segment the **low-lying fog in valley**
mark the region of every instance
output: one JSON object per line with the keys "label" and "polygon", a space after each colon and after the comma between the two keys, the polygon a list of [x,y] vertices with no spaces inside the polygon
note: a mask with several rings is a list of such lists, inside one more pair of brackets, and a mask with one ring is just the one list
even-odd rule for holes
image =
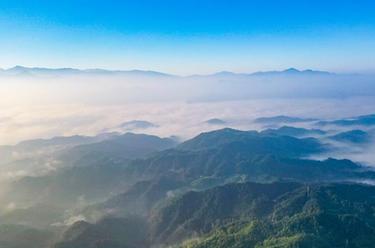
{"label": "low-lying fog in valley", "polygon": [[[158,231],[160,219],[153,219],[155,206],[164,199],[179,196],[190,190],[202,190],[233,182],[274,182],[278,179],[302,182],[357,182],[374,185],[375,149],[375,75],[343,75],[324,72],[288,70],[279,72],[266,72],[251,74],[236,74],[225,72],[212,75],[199,75],[182,77],[151,72],[117,72],[101,71],[79,72],[16,68],[17,74],[6,73],[0,74],[0,179],[1,189],[0,215],[4,223],[21,225],[53,232],[52,236],[42,241],[55,242],[69,238],[60,235],[74,223],[100,222],[103,216],[126,216],[130,213],[143,216]],[[192,234],[160,233],[151,242],[163,244],[186,237],[191,238]],[[286,170],[267,169],[271,164],[287,165]],[[248,163],[267,168],[250,170],[242,166]],[[309,165],[308,172],[298,172],[300,163]],[[233,160],[235,171],[226,167]],[[157,217],[162,218],[163,212],[157,212]]]}
{"label": "low-lying fog in valley", "polygon": [[[372,84],[375,76],[369,75],[342,75],[317,71],[298,71],[293,69],[277,72],[261,72],[250,74],[237,74],[226,72],[209,75],[197,75],[184,77],[145,71],[114,72],[110,71],[87,71],[62,72],[58,70],[20,67],[16,67],[1,75],[0,102],[2,109],[0,116],[0,138],[1,150],[6,150],[11,146],[26,140],[41,139],[49,139],[60,136],[94,136],[109,133],[124,133],[128,132],[150,134],[162,137],[173,137],[180,142],[196,136],[200,133],[228,127],[241,130],[261,130],[283,126],[290,126],[308,128],[317,128],[327,131],[327,135],[318,137],[323,141],[339,148],[313,157],[319,159],[330,157],[345,158],[375,166],[375,145],[370,141],[362,147],[325,138],[341,132],[359,129],[373,134],[372,125],[322,125],[316,125],[319,121],[353,117],[375,113],[375,98],[372,94],[375,90]],[[39,175],[56,169],[60,162],[54,158],[42,161],[23,162],[27,159],[43,156],[56,149],[50,148],[43,149],[15,151],[2,159],[1,179],[13,179],[31,175]],[[305,121],[259,123],[253,120],[262,117],[282,116],[280,115],[313,119]],[[21,165],[15,166],[9,162],[15,162]],[[58,146],[57,151],[64,148]]]}
{"label": "low-lying fog in valley", "polygon": [[[280,72],[261,72],[250,74],[234,74],[227,72],[210,75],[187,76],[183,77],[139,71],[121,72],[102,71],[76,72],[31,68],[17,67],[0,74],[0,106],[2,110],[0,114],[0,144],[6,145],[15,144],[23,140],[80,134],[85,135],[94,135],[102,132],[123,131],[120,127],[122,123],[134,120],[146,120],[157,125],[140,131],[164,136],[177,135],[184,139],[189,138],[203,131],[227,126],[244,129],[263,128],[251,122],[258,116],[291,115],[328,119],[340,118],[373,113],[375,103],[374,96],[375,88],[373,84],[375,76],[369,75],[345,75],[316,71],[299,71],[292,69]],[[216,126],[205,121],[214,118],[222,119],[226,122]]]}

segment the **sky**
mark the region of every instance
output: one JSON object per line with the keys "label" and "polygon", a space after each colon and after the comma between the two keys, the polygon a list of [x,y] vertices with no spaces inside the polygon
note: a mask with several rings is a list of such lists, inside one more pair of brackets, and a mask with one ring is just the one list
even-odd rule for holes
{"label": "sky", "polygon": [[67,0],[62,1],[34,0],[0,0],[0,67],[7,68],[17,65],[44,67],[60,67],[153,70],[182,75],[211,73],[225,70],[237,72],[250,72],[262,70],[279,70],[291,67],[302,69],[308,68],[338,72],[375,72],[375,2],[370,0],[344,1],[328,1],[314,0],[284,1],[256,0],[252,1],[194,0],[187,1],[159,0],[116,1],[112,0],[101,1]]}

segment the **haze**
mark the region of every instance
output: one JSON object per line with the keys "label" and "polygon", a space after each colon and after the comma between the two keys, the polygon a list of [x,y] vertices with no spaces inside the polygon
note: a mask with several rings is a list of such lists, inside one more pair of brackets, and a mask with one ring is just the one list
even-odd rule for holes
{"label": "haze", "polygon": [[375,88],[375,3],[368,1],[293,1],[257,0],[251,1],[171,0],[103,1],[95,0],[37,1],[1,0],[0,8],[0,248],[230,248],[234,247],[279,248],[304,247],[327,248],[336,247],[373,248],[375,243]]}

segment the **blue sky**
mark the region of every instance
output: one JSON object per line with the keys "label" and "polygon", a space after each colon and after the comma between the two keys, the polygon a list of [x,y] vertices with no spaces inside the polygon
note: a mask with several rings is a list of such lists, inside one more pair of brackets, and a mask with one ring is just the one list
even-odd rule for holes
{"label": "blue sky", "polygon": [[204,73],[225,70],[240,72],[280,69],[291,67],[320,69],[341,72],[375,72],[375,1],[340,1],[268,1],[264,0],[246,1],[219,1],[198,0],[182,1],[162,0],[112,1],[92,1],[74,0],[55,1],[1,0],[0,5],[0,67],[6,68],[16,65],[54,67],[100,68],[117,69],[142,69],[162,71],[179,74]]}

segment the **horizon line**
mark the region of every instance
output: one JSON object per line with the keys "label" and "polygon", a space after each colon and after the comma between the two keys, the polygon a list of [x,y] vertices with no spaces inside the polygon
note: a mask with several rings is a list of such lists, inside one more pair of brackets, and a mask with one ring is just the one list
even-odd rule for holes
{"label": "horizon line", "polygon": [[[210,76],[223,74],[246,75],[253,75],[265,73],[294,73],[307,72],[331,74],[364,74],[359,72],[345,73],[339,73],[339,72],[308,68],[302,69],[298,69],[295,67],[288,67],[285,69],[280,69],[260,70],[240,72],[239,71],[221,70],[203,74],[197,74],[193,73],[184,75],[155,70],[149,69],[135,69],[137,68],[129,69],[110,69],[98,67],[85,68],[77,67],[54,67],[34,66],[30,66],[17,65],[10,67],[0,67],[0,71],[10,71],[19,68],[19,69],[40,70],[74,70],[84,72],[94,72],[95,70],[99,71],[108,72],[145,72],[163,74],[167,76],[189,77],[200,76]],[[366,74],[371,74],[370,72]]]}

